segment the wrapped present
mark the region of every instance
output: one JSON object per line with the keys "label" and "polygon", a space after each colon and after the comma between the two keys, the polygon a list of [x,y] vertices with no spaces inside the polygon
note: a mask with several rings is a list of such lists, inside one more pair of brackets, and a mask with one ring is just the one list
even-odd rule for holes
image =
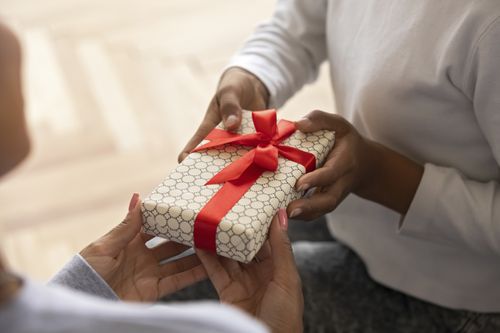
{"label": "wrapped present", "polygon": [[146,233],[188,245],[213,251],[220,255],[246,263],[252,260],[266,239],[269,226],[278,209],[301,197],[303,193],[297,192],[294,188],[296,181],[305,173],[313,170],[322,164],[334,144],[334,133],[330,131],[322,131],[306,134],[296,130],[293,122],[282,120],[277,122],[275,109],[257,112],[243,111],[241,128],[235,133],[225,131],[221,125],[214,129],[200,145],[158,186],[142,202],[144,229]]}

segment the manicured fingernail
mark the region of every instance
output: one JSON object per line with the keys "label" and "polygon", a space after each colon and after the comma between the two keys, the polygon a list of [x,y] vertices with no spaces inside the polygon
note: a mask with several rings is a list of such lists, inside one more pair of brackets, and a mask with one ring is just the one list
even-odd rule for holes
{"label": "manicured fingernail", "polygon": [[227,127],[232,127],[237,125],[238,121],[238,117],[234,115],[230,115],[226,118],[225,125]]}
{"label": "manicured fingernail", "polygon": [[291,212],[290,217],[291,218],[295,217],[301,214],[304,211],[300,208],[297,208],[295,209]]}
{"label": "manicured fingernail", "polygon": [[134,192],[130,200],[129,205],[129,209],[128,207],[129,212],[133,210],[137,205],[139,201],[139,194]]}
{"label": "manicured fingernail", "polygon": [[278,212],[278,217],[281,229],[286,231],[288,227],[288,218],[286,212],[287,211],[283,208],[280,208]]}
{"label": "manicured fingernail", "polygon": [[309,189],[310,185],[308,184],[303,184],[299,186],[298,185],[297,191],[301,192],[303,191],[307,191]]}

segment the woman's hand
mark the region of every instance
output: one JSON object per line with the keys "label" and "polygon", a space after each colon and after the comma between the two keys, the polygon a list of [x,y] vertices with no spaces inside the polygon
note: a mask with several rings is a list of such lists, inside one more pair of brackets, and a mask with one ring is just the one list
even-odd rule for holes
{"label": "woman's hand", "polygon": [[349,193],[354,193],[364,198],[381,204],[402,214],[406,213],[409,207],[420,182],[423,172],[423,167],[413,161],[390,149],[365,138],[346,120],[340,116],[320,111],[313,111],[296,123],[298,129],[306,133],[321,130],[330,130],[335,131],[335,145],[323,166],[301,177],[296,184],[297,190],[304,191],[312,188],[316,188],[311,196],[293,201],[287,208],[290,217],[309,220],[323,215],[335,209]]}
{"label": "woman's hand", "polygon": [[154,301],[161,297],[179,290],[206,278],[206,272],[195,254],[170,262],[161,265],[160,263],[183,252],[189,247],[172,242],[167,242],[150,249],[144,243],[153,237],[141,232],[142,221],[138,194],[134,194],[129,205],[129,213],[123,221],[107,234],[85,248],[80,254],[98,274],[102,277],[121,299],[135,301]]}
{"label": "woman's hand", "polygon": [[241,68],[233,67],[225,71],[220,80],[215,95],[212,99],[206,112],[204,119],[195,133],[178,157],[180,163],[222,120],[226,129],[234,131],[238,129],[241,123],[241,113],[242,109],[253,110],[262,110],[267,107],[269,96],[267,89],[264,85],[257,77]]}
{"label": "woman's hand", "polygon": [[224,258],[202,250],[196,251],[207,272],[209,277],[217,291],[221,301],[236,306],[266,323],[275,332],[302,332],[303,300],[300,277],[297,271],[290,242],[287,235],[288,222],[285,210],[281,208],[278,217],[274,219],[270,228],[269,239],[250,264],[242,264],[230,259]]}

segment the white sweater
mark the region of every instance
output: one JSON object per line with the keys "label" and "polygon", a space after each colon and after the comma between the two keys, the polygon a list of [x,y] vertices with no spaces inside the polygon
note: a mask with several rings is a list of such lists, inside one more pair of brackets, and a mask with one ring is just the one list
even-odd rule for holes
{"label": "white sweater", "polygon": [[306,83],[315,79],[320,63],[329,60],[332,85],[336,98],[337,111],[353,123],[362,134],[426,165],[424,175],[408,213],[404,217],[382,206],[351,195],[329,216],[329,226],[335,237],[352,247],[364,260],[372,277],[381,283],[406,293],[447,307],[480,311],[500,311],[500,187],[499,183],[500,135],[500,0],[494,0],[329,0],[284,0],[278,2],[272,21],[260,26],[233,60],[231,65],[243,67],[257,75],[270,90],[272,105],[279,107]]}
{"label": "white sweater", "polygon": [[5,333],[166,333],[221,333],[247,332],[264,333],[269,331],[261,323],[230,306],[212,302],[196,302],[152,304],[125,302],[120,302],[114,292],[81,256],[77,255],[56,275],[48,286],[41,285],[25,278],[23,287],[11,301],[0,305],[0,332]]}

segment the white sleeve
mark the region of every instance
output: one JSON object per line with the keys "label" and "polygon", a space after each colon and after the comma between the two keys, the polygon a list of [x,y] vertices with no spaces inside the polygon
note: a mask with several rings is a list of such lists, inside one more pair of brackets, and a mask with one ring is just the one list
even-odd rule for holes
{"label": "white sleeve", "polygon": [[[493,179],[488,182],[481,182],[473,179],[469,179],[455,169],[426,164],[422,180],[408,212],[402,221],[400,232],[410,236],[427,239],[432,241],[464,246],[479,253],[495,255],[500,255],[500,186],[499,179]],[[473,103],[474,112],[478,123],[490,147],[497,164],[500,164],[500,20],[496,19],[481,36],[470,58],[468,75],[464,83],[464,90]]]}
{"label": "white sleeve", "polygon": [[235,56],[228,67],[236,66],[244,68],[255,75],[265,84],[270,94],[270,107],[280,107],[305,84],[317,78],[319,66],[326,58],[326,22],[327,0],[278,0],[274,14],[270,21],[259,26],[243,47]]}

